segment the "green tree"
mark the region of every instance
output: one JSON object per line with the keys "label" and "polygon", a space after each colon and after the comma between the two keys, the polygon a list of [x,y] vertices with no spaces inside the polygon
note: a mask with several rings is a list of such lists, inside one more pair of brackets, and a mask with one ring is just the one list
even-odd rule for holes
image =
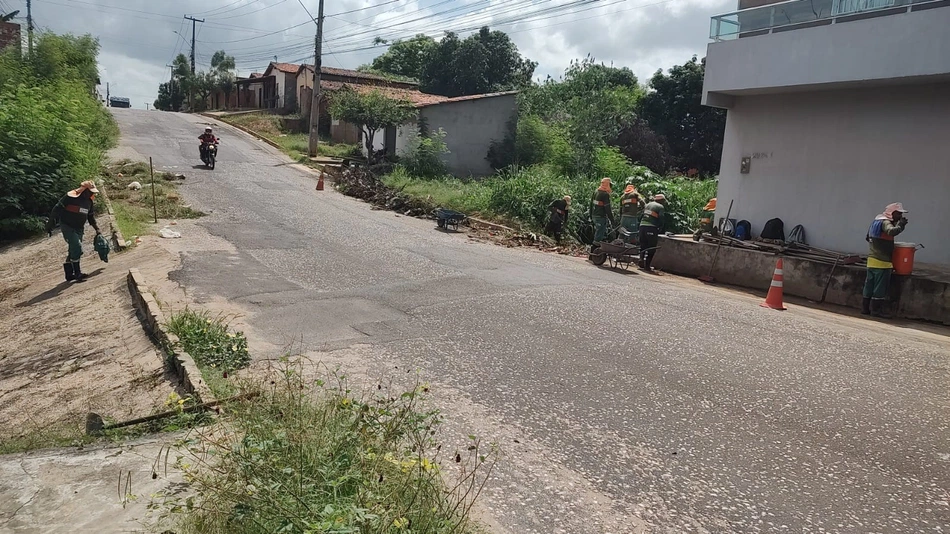
{"label": "green tree", "polygon": [[154,102],[154,107],[159,110],[166,111],[179,111],[185,100],[186,96],[182,89],[180,84],[172,82],[168,82],[160,84],[157,98]]}
{"label": "green tree", "polygon": [[227,108],[230,100],[230,95],[234,92],[236,79],[235,71],[236,67],[235,58],[226,54],[225,51],[221,50],[214,53],[211,60],[211,64],[212,70],[216,79],[216,86],[221,89],[225,96],[225,108]]}
{"label": "green tree", "polygon": [[670,69],[668,75],[659,70],[650,81],[652,91],[640,101],[639,115],[648,122],[653,131],[665,138],[671,149],[674,165],[683,170],[694,168],[706,173],[719,172],[725,124],[725,110],[705,106],[701,104],[705,59],[699,61],[695,55],[690,61]]}
{"label": "green tree", "polygon": [[522,116],[537,116],[567,132],[574,151],[574,168],[561,170],[585,173],[592,171],[596,150],[616,138],[625,126],[635,119],[637,104],[644,93],[631,69],[604,65],[589,56],[581,61],[573,61],[559,80],[549,78],[541,84],[528,89],[521,94],[519,104]]}
{"label": "green tree", "polygon": [[198,110],[203,110],[207,105],[208,98],[218,85],[218,79],[216,75],[213,71],[198,71],[190,80],[190,87],[193,92],[195,100],[194,107]]}
{"label": "green tree", "polygon": [[330,94],[330,113],[333,118],[355,125],[361,130],[369,156],[370,163],[374,163],[374,141],[376,133],[381,129],[400,126],[414,119],[418,113],[410,102],[393,99],[386,96],[376,90],[363,94],[348,87]]}
{"label": "green tree", "polygon": [[389,49],[383,54],[375,58],[367,70],[418,80],[421,78],[423,69],[429,56],[438,46],[437,40],[423,34],[419,34],[412,38],[404,40],[397,40],[390,44]]}
{"label": "green tree", "polygon": [[50,83],[60,80],[75,80],[84,83],[91,93],[99,81],[97,58],[100,49],[99,40],[88,35],[79,36],[44,33],[36,42],[34,47],[33,62],[35,72]]}
{"label": "green tree", "polygon": [[427,58],[419,79],[421,87],[426,92],[453,97],[524,88],[530,85],[537,63],[524,58],[506,33],[499,31],[490,31],[488,27],[483,27],[479,32],[462,40],[454,32],[448,32],[433,50],[426,54]]}

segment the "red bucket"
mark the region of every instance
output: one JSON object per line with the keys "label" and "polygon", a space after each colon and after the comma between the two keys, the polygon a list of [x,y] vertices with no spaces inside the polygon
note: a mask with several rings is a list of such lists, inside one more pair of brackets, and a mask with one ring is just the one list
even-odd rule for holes
{"label": "red bucket", "polygon": [[892,257],[893,268],[896,275],[911,275],[913,270],[915,253],[918,247],[922,248],[922,245],[918,245],[913,243],[906,243],[896,242]]}

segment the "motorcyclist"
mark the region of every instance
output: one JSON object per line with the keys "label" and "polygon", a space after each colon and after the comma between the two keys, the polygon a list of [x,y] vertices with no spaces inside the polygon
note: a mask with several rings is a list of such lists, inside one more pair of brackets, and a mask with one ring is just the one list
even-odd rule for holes
{"label": "motorcyclist", "polygon": [[205,157],[208,145],[216,145],[218,142],[218,140],[214,134],[211,127],[207,127],[202,135],[198,137],[201,143],[200,146],[200,156],[203,161]]}

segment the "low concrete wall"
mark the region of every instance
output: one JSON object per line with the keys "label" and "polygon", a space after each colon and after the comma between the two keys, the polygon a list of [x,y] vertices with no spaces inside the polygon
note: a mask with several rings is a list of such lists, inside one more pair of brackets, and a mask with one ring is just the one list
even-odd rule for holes
{"label": "low concrete wall", "polygon": [[210,402],[216,399],[204,380],[192,356],[180,349],[180,341],[177,336],[166,331],[164,315],[138,269],[129,269],[128,283],[133,302],[145,329],[162,348],[166,354],[169,366],[179,379],[181,387],[186,391],[198,397],[199,402]]}
{"label": "low concrete wall", "polygon": [[[794,257],[784,257],[784,294],[819,301],[829,276],[833,276],[824,302],[860,309],[866,272],[864,267],[838,265],[831,274],[834,266]],[[891,299],[898,304],[894,310],[898,316],[910,319],[920,319],[950,325],[950,283],[918,276],[893,276],[891,287]],[[769,287],[779,255],[723,246],[712,276],[721,283],[766,291]],[[653,264],[657,268],[679,275],[696,277],[708,274],[716,252],[716,245],[684,239],[671,238],[663,236]]]}

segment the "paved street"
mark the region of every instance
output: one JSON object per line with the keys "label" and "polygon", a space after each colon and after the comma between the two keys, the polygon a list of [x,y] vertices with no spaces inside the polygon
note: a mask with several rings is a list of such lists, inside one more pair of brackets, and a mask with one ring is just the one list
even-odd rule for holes
{"label": "paved street", "polygon": [[200,302],[226,298],[246,310],[253,335],[273,347],[270,358],[287,348],[332,359],[344,353],[373,373],[397,367],[419,369],[428,380],[453,429],[498,438],[506,456],[483,501],[495,529],[514,533],[739,532],[949,532],[950,521],[950,342],[939,334],[794,307],[785,313],[760,308],[756,298],[669,277],[614,273],[581,260],[472,242],[464,236],[437,232],[434,223],[380,211],[331,191],[314,192],[315,176],[292,166],[275,150],[227,127],[215,126],[223,139],[215,172],[194,168],[203,117],[116,109],[125,147],[189,177],[182,189],[187,201],[210,214],[197,224],[218,245],[183,253],[182,270],[173,276]]}

